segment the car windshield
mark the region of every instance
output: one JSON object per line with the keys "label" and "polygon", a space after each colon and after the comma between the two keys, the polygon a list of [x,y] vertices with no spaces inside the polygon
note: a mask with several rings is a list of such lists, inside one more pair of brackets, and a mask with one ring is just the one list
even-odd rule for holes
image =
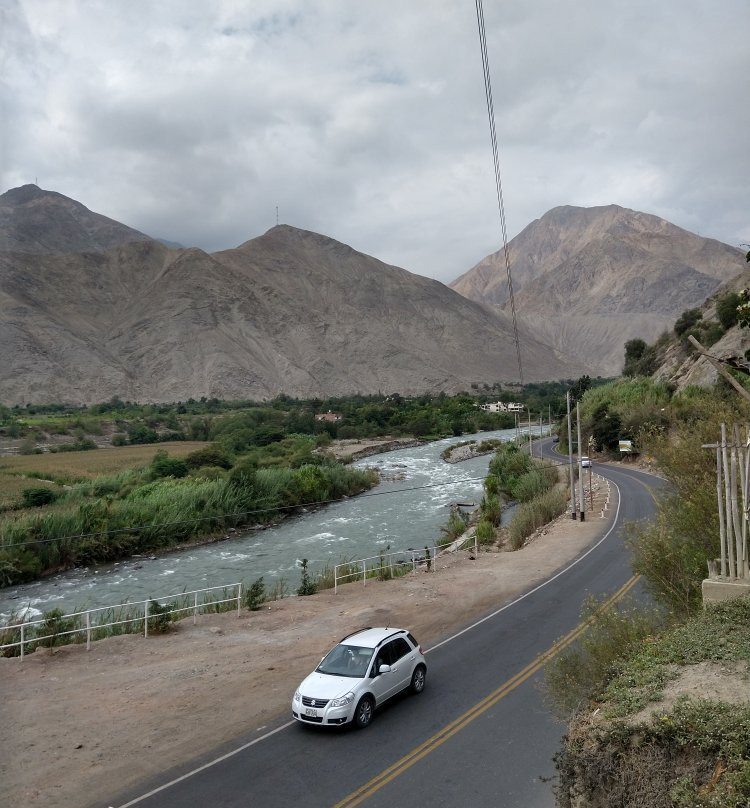
{"label": "car windshield", "polygon": [[362,678],[366,675],[369,663],[373,653],[373,648],[362,647],[342,644],[335,647],[326,655],[316,669],[317,672],[330,675],[343,676],[355,678]]}

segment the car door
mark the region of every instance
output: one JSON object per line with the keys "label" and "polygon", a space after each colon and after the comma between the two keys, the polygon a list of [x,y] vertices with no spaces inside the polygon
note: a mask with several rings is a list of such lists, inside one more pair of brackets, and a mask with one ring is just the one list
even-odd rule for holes
{"label": "car door", "polygon": [[392,648],[394,641],[390,641],[382,646],[376,653],[371,672],[371,689],[375,696],[377,702],[379,703],[387,699],[398,691],[398,669],[391,668],[391,670],[382,673],[378,672],[381,665],[392,665],[394,648]]}
{"label": "car door", "polygon": [[394,692],[397,692],[407,687],[410,682],[412,671],[411,660],[412,662],[412,649],[404,637],[399,637],[390,642],[391,667],[391,671],[394,675]]}

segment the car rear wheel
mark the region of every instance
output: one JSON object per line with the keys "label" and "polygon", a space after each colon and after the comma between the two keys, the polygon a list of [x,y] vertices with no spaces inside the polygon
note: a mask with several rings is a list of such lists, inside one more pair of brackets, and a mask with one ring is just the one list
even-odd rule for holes
{"label": "car rear wheel", "polygon": [[410,689],[412,693],[417,694],[421,693],[425,687],[426,677],[426,668],[422,665],[418,665],[413,672],[410,685]]}
{"label": "car rear wheel", "polygon": [[357,729],[364,729],[370,724],[373,716],[374,708],[374,702],[370,696],[363,696],[357,705],[354,716],[353,723]]}

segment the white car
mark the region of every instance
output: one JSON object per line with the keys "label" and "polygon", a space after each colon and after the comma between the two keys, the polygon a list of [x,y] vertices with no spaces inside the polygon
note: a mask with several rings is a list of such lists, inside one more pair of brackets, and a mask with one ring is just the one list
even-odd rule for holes
{"label": "white car", "polygon": [[592,467],[592,463],[591,459],[587,456],[581,456],[580,460],[581,462],[581,467],[584,468],[588,468]]}
{"label": "white car", "polygon": [[423,653],[416,639],[406,629],[380,627],[361,630],[345,637],[322,659],[315,671],[305,678],[293,696],[292,705],[292,716],[300,722],[327,726],[351,723],[358,728],[364,728],[370,724],[375,709],[391,697],[408,688],[415,694],[422,693],[426,680],[426,664]]}

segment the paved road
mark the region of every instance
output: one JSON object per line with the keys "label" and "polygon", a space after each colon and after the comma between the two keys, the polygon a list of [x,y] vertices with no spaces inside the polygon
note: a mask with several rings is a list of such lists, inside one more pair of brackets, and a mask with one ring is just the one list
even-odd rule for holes
{"label": "paved road", "polygon": [[[399,806],[491,806],[495,808],[553,808],[553,759],[564,729],[546,710],[539,687],[544,654],[577,629],[582,601],[590,594],[606,596],[633,585],[623,541],[623,522],[650,517],[655,507],[651,491],[660,481],[634,470],[614,465],[594,468],[615,483],[621,495],[617,519],[609,534],[566,570],[510,604],[498,604],[499,610],[479,624],[428,651],[428,687],[420,697],[400,697],[381,711],[367,731],[323,731],[288,723],[280,716],[276,730],[261,740],[246,737],[227,747],[111,801],[109,805],[169,808],[258,806],[264,808],[349,808],[359,804],[372,808]],[[544,452],[550,457],[551,442],[544,441]]]}

